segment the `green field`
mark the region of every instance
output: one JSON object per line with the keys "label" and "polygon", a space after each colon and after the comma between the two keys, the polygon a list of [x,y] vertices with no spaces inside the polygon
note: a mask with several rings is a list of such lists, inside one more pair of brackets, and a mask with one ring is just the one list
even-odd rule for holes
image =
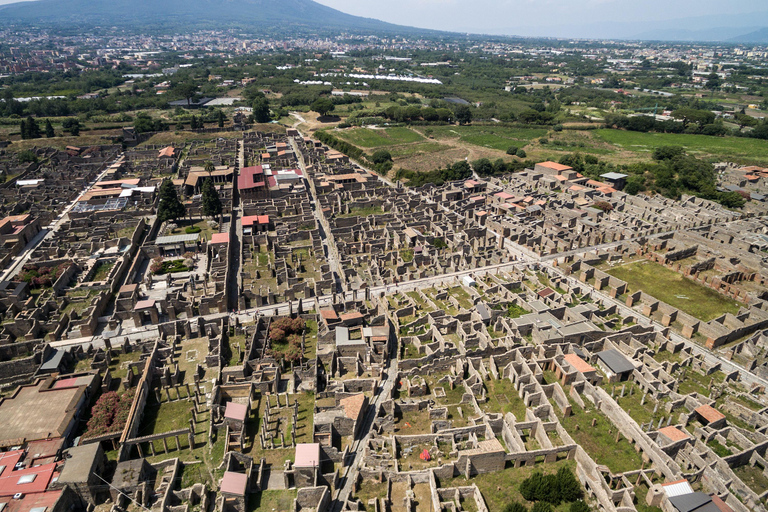
{"label": "green field", "polygon": [[626,150],[637,152],[651,152],[658,146],[684,146],[689,152],[703,155],[710,155],[719,159],[738,160],[768,163],[768,144],[764,141],[758,139],[681,134],[646,133],[608,129],[595,130],[596,135],[605,141],[620,146]]}
{"label": "green field", "polygon": [[641,261],[608,270],[607,273],[624,281],[628,284],[631,294],[640,289],[650,295],[703,321],[709,321],[727,312],[735,314],[739,311],[740,304],[707,287],[701,285],[659,264],[648,261]]}
{"label": "green field", "polygon": [[357,128],[333,133],[338,137],[358,146],[366,148],[374,148],[400,144],[405,144],[417,142],[424,139],[421,135],[408,128],[402,127],[396,127],[378,130],[374,130],[366,128]]}
{"label": "green field", "polygon": [[443,126],[431,127],[431,133],[436,139],[445,138],[458,138],[463,142],[482,147],[505,151],[511,146],[522,147],[532,140],[546,135],[549,130],[542,128],[520,128],[497,126],[475,126]]}

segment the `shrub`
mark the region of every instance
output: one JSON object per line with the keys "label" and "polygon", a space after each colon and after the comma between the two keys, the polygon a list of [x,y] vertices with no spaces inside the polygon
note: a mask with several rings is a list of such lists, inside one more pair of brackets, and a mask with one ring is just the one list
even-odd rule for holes
{"label": "shrub", "polygon": [[509,155],[513,156],[517,154],[519,148],[515,146],[511,146],[506,150],[506,154]]}
{"label": "shrub", "polygon": [[527,511],[526,507],[517,502],[513,502],[508,504],[507,504],[505,508],[504,507],[504,512],[527,512]]}
{"label": "shrub", "polygon": [[580,500],[576,501],[575,501],[570,505],[569,510],[569,512],[590,512],[590,508],[589,507],[584,501]]}
{"label": "shrub", "polygon": [[526,152],[522,149],[520,149],[516,152],[516,156],[520,158],[526,158],[527,156]]}
{"label": "shrub", "polygon": [[194,234],[199,233],[203,230],[198,226],[190,226],[185,228],[185,233],[190,234]]}

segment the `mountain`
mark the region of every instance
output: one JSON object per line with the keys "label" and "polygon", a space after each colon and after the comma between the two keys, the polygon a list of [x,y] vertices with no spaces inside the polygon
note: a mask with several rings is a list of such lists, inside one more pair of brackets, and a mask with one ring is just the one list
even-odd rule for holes
{"label": "mountain", "polygon": [[0,24],[18,24],[67,28],[89,26],[135,26],[157,30],[162,28],[203,26],[212,28],[230,26],[270,31],[288,27],[302,27],[322,31],[328,29],[364,30],[386,32],[413,32],[417,29],[395,25],[368,18],[353,16],[309,0],[77,0],[39,0],[0,5]]}
{"label": "mountain", "polygon": [[729,40],[730,42],[739,43],[768,43],[768,26],[760,29],[734,37]]}

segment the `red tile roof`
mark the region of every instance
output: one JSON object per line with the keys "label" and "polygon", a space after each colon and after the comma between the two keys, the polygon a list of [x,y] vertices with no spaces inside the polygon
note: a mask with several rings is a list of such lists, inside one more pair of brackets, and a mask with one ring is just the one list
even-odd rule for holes
{"label": "red tile roof", "polygon": [[248,478],[246,474],[228,471],[225,472],[221,482],[220,492],[238,496],[245,496]]}
{"label": "red tile roof", "polygon": [[596,371],[595,368],[590,365],[585,361],[577,355],[573,353],[569,353],[564,356],[564,358],[572,367],[578,371],[583,373],[587,373]]}
{"label": "red tile roof", "polygon": [[211,236],[210,244],[224,244],[229,243],[229,234],[227,233],[216,233]]}
{"label": "red tile roof", "polygon": [[226,405],[225,414],[225,418],[227,418],[241,421],[245,421],[247,417],[248,407],[244,404],[237,403],[233,402],[228,402]]}
{"label": "red tile roof", "polygon": [[320,458],[320,447],[319,443],[300,443],[296,445],[294,466],[299,467],[315,467],[319,466]]}
{"label": "red tile roof", "polygon": [[[46,490],[56,468],[57,463],[53,463],[16,471],[9,471],[7,467],[0,478],[0,496],[12,496],[17,493],[29,494],[42,492]],[[33,480],[27,483],[19,483],[22,477],[27,477]]]}
{"label": "red tile roof", "polygon": [[547,161],[543,162],[538,164],[538,165],[559,171],[572,170],[572,167],[554,162],[550,161]]}
{"label": "red tile roof", "polygon": [[337,313],[332,309],[322,309],[324,310],[320,310],[320,313],[324,320],[338,320],[339,318]]}
{"label": "red tile roof", "polygon": [[703,405],[694,410],[701,416],[709,423],[715,422],[724,418],[726,416],[709,405]]}
{"label": "red tile roof", "polygon": [[237,182],[238,190],[244,190],[258,187],[260,182],[263,187],[263,176],[264,172],[262,166],[254,166],[250,167],[246,167],[240,170]]}
{"label": "red tile roof", "polygon": [[366,400],[365,394],[360,393],[343,399],[339,400],[339,405],[343,407],[347,418],[354,419],[358,418]]}
{"label": "red tile roof", "polygon": [[681,430],[674,426],[668,426],[658,430],[658,432],[666,437],[670,440],[674,442],[681,441],[681,440],[690,439],[690,436],[685,432]]}

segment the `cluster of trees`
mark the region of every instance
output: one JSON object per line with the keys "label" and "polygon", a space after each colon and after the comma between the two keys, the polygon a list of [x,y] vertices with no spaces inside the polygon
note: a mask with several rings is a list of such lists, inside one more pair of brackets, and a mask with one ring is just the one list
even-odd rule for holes
{"label": "cluster of trees", "polygon": [[729,130],[720,122],[715,122],[715,114],[710,111],[690,108],[682,108],[672,112],[672,117],[676,120],[668,120],[658,121],[652,116],[641,115],[635,116],[628,116],[617,114],[606,114],[605,123],[607,127],[642,132],[679,133],[698,134],[720,136],[727,134]]}
{"label": "cluster of trees", "polygon": [[[492,162],[487,158],[482,158],[472,163],[472,167],[475,173],[482,177],[495,176],[521,171],[527,167],[533,167],[536,163],[532,161],[522,161],[514,160],[506,163],[503,159],[498,159]],[[525,156],[524,151],[522,156]]]}
{"label": "cluster of trees", "polygon": [[[582,500],[583,494],[580,483],[571,470],[565,467],[561,467],[556,474],[544,475],[540,472],[536,472],[520,484],[520,492],[524,499],[530,502],[534,502],[530,512],[552,512],[556,506],[562,503],[570,503],[569,512],[589,512],[589,506]],[[514,502],[507,505],[504,512],[527,512],[527,508],[521,504]]]}
{"label": "cluster of trees", "polygon": [[744,205],[746,199],[736,192],[718,192],[716,186],[716,173],[712,164],[687,154],[682,147],[669,146],[655,148],[652,162],[636,163],[620,167],[600,160],[596,156],[573,153],[560,158],[559,163],[570,166],[576,171],[590,178],[599,180],[601,174],[609,172],[622,172],[628,175],[624,192],[634,195],[644,191],[649,191],[661,194],[667,197],[677,199],[683,193],[718,202],[727,207],[738,208]]}
{"label": "cluster of trees", "polygon": [[345,141],[339,139],[327,132],[319,129],[315,134],[321,142],[338,151],[343,153],[356,160],[361,161],[366,157],[363,151],[355,146]]}
{"label": "cluster of trees", "polygon": [[404,169],[399,169],[396,174],[397,179],[405,179],[408,186],[415,187],[419,187],[430,183],[439,186],[443,184],[447,181],[452,181],[466,179],[472,177],[472,169],[467,161],[460,161],[444,168],[440,168],[426,172],[417,172]]}
{"label": "cluster of trees", "polygon": [[156,132],[164,131],[168,129],[168,125],[162,120],[158,118],[157,119],[153,118],[147,113],[139,113],[134,120],[134,128],[137,133]]}
{"label": "cluster of trees", "polygon": [[378,173],[382,175],[386,175],[390,171],[393,166],[393,162],[391,154],[388,150],[384,149],[379,149],[373,153],[370,159],[373,165],[373,169]]}
{"label": "cluster of trees", "polygon": [[269,332],[269,338],[272,344],[271,353],[278,359],[282,359],[288,362],[299,362],[303,356],[301,341],[301,336],[306,326],[305,320],[299,317],[293,319],[289,317],[282,317],[271,322]]}
{"label": "cluster of trees", "polygon": [[22,119],[20,123],[20,133],[22,139],[32,139],[41,137],[41,132],[40,127],[37,121],[30,116],[26,120]]}

